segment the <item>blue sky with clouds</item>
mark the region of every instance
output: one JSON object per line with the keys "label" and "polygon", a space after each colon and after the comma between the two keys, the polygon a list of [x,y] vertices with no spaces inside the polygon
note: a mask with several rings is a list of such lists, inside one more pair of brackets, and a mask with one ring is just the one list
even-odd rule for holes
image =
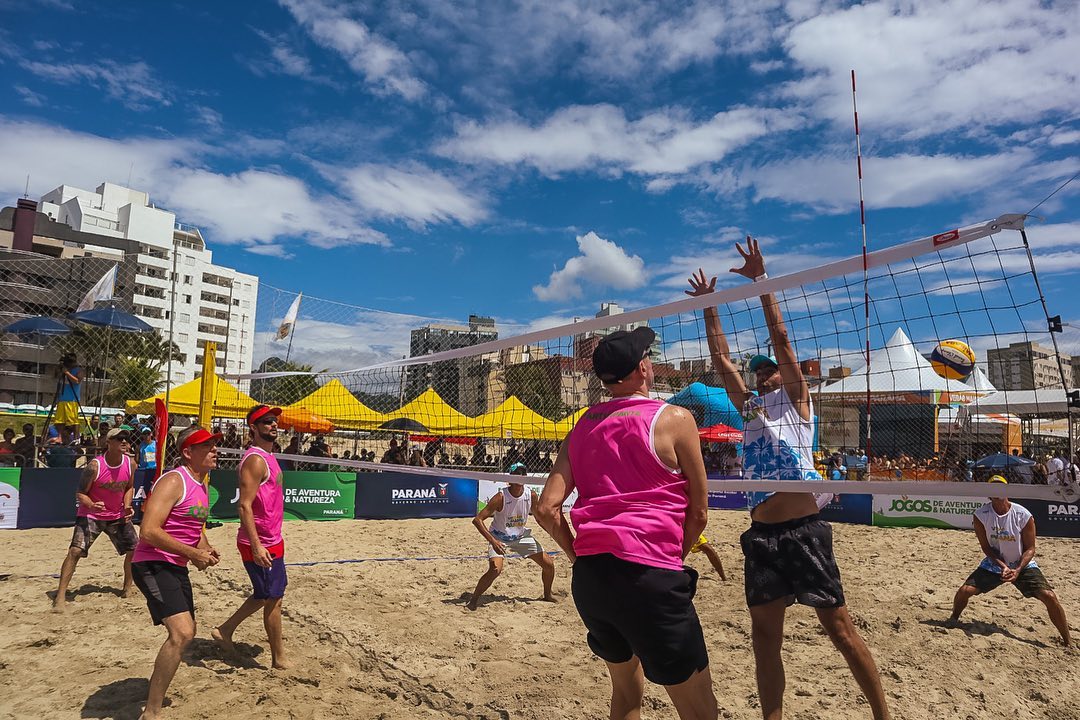
{"label": "blue sky with clouds", "polygon": [[[593,313],[604,299],[634,307],[674,300],[698,264],[722,275],[736,261],[731,241],[748,232],[765,237],[773,272],[855,254],[860,246],[849,72],[857,70],[871,248],[886,246],[1006,212],[1025,212],[1080,168],[1080,4],[1031,0],[843,3],[826,0],[745,3],[531,2],[336,2],[325,0],[229,3],[0,2],[0,67],[6,88],[0,118],[0,197],[12,206],[30,174],[32,197],[63,183],[92,188],[105,179],[150,191],[152,199],[203,230],[218,262],[255,273],[271,285],[348,303],[426,316],[461,319],[475,312],[524,326]],[[1042,206],[1031,236],[1053,311],[1080,318],[1063,293],[1080,278],[1080,180]]]}

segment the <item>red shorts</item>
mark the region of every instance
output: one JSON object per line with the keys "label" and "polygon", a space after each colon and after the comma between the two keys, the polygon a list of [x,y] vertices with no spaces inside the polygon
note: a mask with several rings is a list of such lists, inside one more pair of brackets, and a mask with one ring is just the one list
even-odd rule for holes
{"label": "red shorts", "polygon": [[[276,544],[265,548],[270,554],[273,559],[283,558],[284,552],[284,542],[283,540]],[[237,547],[240,553],[242,560],[246,562],[253,562],[254,560],[250,545],[243,545],[238,543]]]}

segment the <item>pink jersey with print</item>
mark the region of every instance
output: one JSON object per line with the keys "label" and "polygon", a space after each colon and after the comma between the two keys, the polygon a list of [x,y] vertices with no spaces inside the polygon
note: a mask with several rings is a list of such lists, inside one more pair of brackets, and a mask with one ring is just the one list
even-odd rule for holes
{"label": "pink jersey with print", "polygon": [[570,514],[577,534],[574,543],[575,552],[580,556],[608,553],[627,561],[672,570],[682,570],[683,525],[688,504],[687,481],[680,471],[666,466],[656,454],[653,439],[656,422],[667,403],[647,398],[636,396],[616,399],[590,407],[577,422],[569,437],[567,449],[574,483],[579,494]]}
{"label": "pink jersey with print", "polygon": [[[259,542],[264,547],[270,547],[282,543],[283,507],[283,495],[282,470],[273,454],[255,446],[247,448],[238,467],[242,468],[249,457],[255,455],[263,459],[267,468],[267,475],[260,484],[252,505],[255,527]],[[250,541],[244,529],[239,527],[236,544],[250,547]]]}
{"label": "pink jersey with print", "polygon": [[132,481],[131,460],[126,456],[122,456],[120,464],[114,467],[108,465],[105,454],[97,458],[98,473],[86,494],[92,501],[105,503],[105,510],[97,511],[85,507],[79,502],[77,516],[103,521],[109,521],[124,518],[124,496]]}
{"label": "pink jersey with print", "polygon": [[[162,527],[164,531],[174,539],[188,546],[195,547],[199,544],[204,526],[209,514],[208,493],[203,483],[195,479],[186,467],[180,466],[175,469],[182,479],[184,487],[183,495],[169,512]],[[154,547],[141,538],[133,555],[133,562],[152,561],[164,561],[180,566],[187,566],[188,558]],[[160,478],[151,489],[151,495],[159,482]]]}

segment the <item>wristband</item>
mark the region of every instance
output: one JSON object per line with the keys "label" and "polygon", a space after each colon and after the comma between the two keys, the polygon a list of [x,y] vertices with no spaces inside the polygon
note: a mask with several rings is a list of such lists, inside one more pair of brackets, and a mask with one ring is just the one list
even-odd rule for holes
{"label": "wristband", "polygon": [[762,274],[754,278],[753,277],[753,282],[757,282],[763,280],[768,279],[768,276],[766,272],[763,272]]}

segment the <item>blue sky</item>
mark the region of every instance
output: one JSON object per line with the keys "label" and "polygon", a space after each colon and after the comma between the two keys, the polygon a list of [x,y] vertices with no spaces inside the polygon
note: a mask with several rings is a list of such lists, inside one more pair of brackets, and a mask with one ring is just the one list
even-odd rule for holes
{"label": "blue sky", "polygon": [[[763,237],[772,274],[858,253],[860,241],[848,71],[857,70],[871,248],[885,246],[1008,212],[1025,212],[1080,168],[1080,4],[1029,0],[847,3],[809,0],[722,4],[713,2],[387,2],[110,3],[69,0],[29,3],[0,0],[0,57],[6,101],[0,109],[0,185],[3,205],[13,205],[30,174],[32,197],[63,183],[92,188],[105,179],[141,189],[183,221],[201,226],[218,262],[257,274],[269,285],[369,308],[447,319],[490,313],[510,327],[534,327],[592,314],[605,299],[633,308],[679,298],[688,272],[700,265],[723,276],[736,259],[731,242],[747,232]],[[1080,319],[1065,291],[1080,278],[1080,180],[1037,210],[1047,221],[1030,232],[1053,312]],[[400,352],[406,320],[374,314],[361,323],[363,351],[346,358],[357,364]]]}

